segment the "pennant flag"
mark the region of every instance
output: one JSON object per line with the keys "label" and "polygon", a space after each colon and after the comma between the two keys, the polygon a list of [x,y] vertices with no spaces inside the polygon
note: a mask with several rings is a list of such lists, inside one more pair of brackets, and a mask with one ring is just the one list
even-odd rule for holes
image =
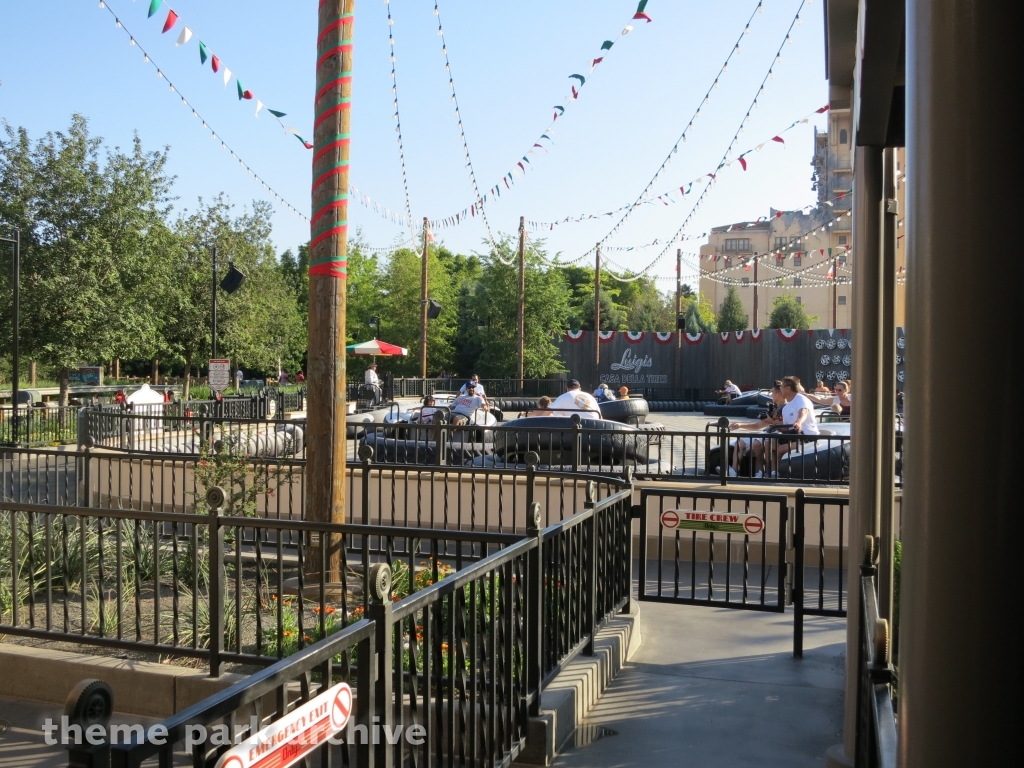
{"label": "pennant flag", "polygon": [[206,61],[208,57],[208,52],[206,46],[201,40],[199,43],[199,48],[201,63],[201,65],[205,65]]}
{"label": "pennant flag", "polygon": [[744,266],[744,270],[746,271],[750,271],[751,270],[751,266],[749,262]]}
{"label": "pennant flag", "polygon": [[571,88],[572,96],[574,100],[578,99],[578,92],[575,86],[571,86]]}
{"label": "pennant flag", "polygon": [[184,44],[189,41],[193,34],[191,30],[186,26],[184,26],[182,31],[179,36],[176,43],[176,47]]}
{"label": "pennant flag", "polygon": [[581,87],[585,84],[586,78],[579,74],[573,74],[569,76],[569,80],[574,78],[578,79]]}
{"label": "pennant flag", "polygon": [[162,3],[162,0],[151,0],[151,1],[148,13],[148,18],[151,18],[159,9]]}
{"label": "pennant flag", "polygon": [[777,211],[775,215],[776,217],[780,217],[782,216],[784,212],[782,211]]}
{"label": "pennant flag", "polygon": [[211,64],[213,72],[218,72],[220,68],[220,63],[219,59],[216,55],[212,55]]}
{"label": "pennant flag", "polygon": [[637,9],[637,13],[641,13],[645,11],[648,0],[640,0]]}
{"label": "pennant flag", "polygon": [[603,60],[603,56],[599,57],[592,60],[591,69],[592,73],[597,64],[601,63]]}
{"label": "pennant flag", "polygon": [[224,66],[223,71],[223,78],[224,88],[230,80],[232,74],[231,70]]}
{"label": "pennant flag", "polygon": [[610,40],[606,40],[602,43],[601,50],[610,50],[614,43]]}
{"label": "pennant flag", "polygon": [[295,137],[304,145],[306,149],[313,149],[315,146],[307,141],[297,133],[294,133]]}
{"label": "pennant flag", "polygon": [[743,170],[746,171],[747,169],[747,163],[744,157],[740,156],[738,160]]}
{"label": "pennant flag", "polygon": [[260,110],[264,107],[263,103],[261,101],[257,100],[256,105],[255,117],[257,117],[258,118]]}
{"label": "pennant flag", "polygon": [[705,175],[713,180],[716,178],[714,173],[709,173]]}
{"label": "pennant flag", "polygon": [[816,114],[822,114],[830,109],[830,105],[826,105],[816,110]]}
{"label": "pennant flag", "polygon": [[236,82],[238,99],[241,100],[244,98],[244,89],[242,84],[240,80],[236,79]]}
{"label": "pennant flag", "polygon": [[176,23],[178,19],[177,13],[171,8],[168,12],[165,23],[162,30],[162,34],[168,32]]}
{"label": "pennant flag", "polygon": [[783,145],[785,144],[784,139],[777,135],[773,136],[771,140],[775,142],[782,143]]}
{"label": "pennant flag", "polygon": [[620,34],[620,36],[623,36],[627,34],[633,30],[633,29],[632,25],[627,25]]}
{"label": "pennant flag", "polygon": [[644,20],[648,23],[652,22],[652,18],[647,14],[643,12],[637,12],[632,19],[637,20]]}

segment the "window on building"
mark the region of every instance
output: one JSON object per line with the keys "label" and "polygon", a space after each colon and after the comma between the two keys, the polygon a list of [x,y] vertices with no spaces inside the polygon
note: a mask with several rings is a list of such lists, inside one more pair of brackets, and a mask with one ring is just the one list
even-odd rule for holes
{"label": "window on building", "polygon": [[839,255],[838,260],[839,264],[844,265],[847,263],[847,258],[845,254],[841,255]]}
{"label": "window on building", "polygon": [[841,305],[846,305],[847,303],[847,296],[843,295],[839,295],[841,296],[838,296],[838,304]]}
{"label": "window on building", "polygon": [[742,277],[742,283],[745,285],[749,284],[750,282],[749,278],[744,277],[743,279]]}
{"label": "window on building", "polygon": [[725,256],[723,262],[724,260],[724,263],[723,268],[727,268],[731,266],[732,264],[732,258],[729,256]]}
{"label": "window on building", "polygon": [[730,238],[725,240],[725,247],[724,249],[726,252],[741,253],[751,252],[750,238]]}
{"label": "window on building", "polygon": [[839,144],[844,145],[848,143],[848,133],[846,129],[841,129],[839,133]]}
{"label": "window on building", "polygon": [[802,264],[802,255],[794,255],[793,260],[793,267],[800,267]]}
{"label": "window on building", "polygon": [[846,245],[848,241],[847,240],[847,236],[845,235],[839,235],[838,238],[838,244],[841,245]]}
{"label": "window on building", "polygon": [[774,250],[780,250],[786,247],[789,241],[788,237],[782,236],[783,237],[777,236],[774,239]]}
{"label": "window on building", "polygon": [[801,286],[802,284],[802,278],[798,277],[794,278],[794,286]]}
{"label": "window on building", "polygon": [[802,304],[802,297],[798,296],[797,295],[796,300],[797,304]]}

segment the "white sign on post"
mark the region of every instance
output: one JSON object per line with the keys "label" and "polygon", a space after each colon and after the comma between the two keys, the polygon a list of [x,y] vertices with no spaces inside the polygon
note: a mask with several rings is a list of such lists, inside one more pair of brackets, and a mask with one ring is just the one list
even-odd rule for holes
{"label": "white sign on post", "polygon": [[214,391],[219,393],[230,386],[231,373],[230,369],[231,365],[229,359],[209,359],[208,379],[210,388]]}
{"label": "white sign on post", "polygon": [[684,510],[671,509],[661,512],[661,523],[663,527],[672,530],[682,530],[703,531],[757,535],[764,529],[764,521],[759,515],[727,512],[719,512],[696,510]]}

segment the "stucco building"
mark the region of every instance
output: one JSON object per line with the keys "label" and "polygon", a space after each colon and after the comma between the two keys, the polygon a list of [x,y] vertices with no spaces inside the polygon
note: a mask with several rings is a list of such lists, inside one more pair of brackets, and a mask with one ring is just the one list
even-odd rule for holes
{"label": "stucco building", "polygon": [[[748,327],[765,327],[775,298],[790,292],[814,319],[812,328],[852,327],[852,262],[857,256],[852,247],[852,182],[853,174],[850,109],[832,109],[829,113],[829,127],[824,131],[815,130],[811,182],[817,193],[817,206],[797,211],[770,210],[761,219],[715,227],[700,251],[700,290],[718,312],[730,285],[736,286],[746,312]],[[898,240],[897,325],[903,325],[903,239]],[[899,153],[900,174],[897,192],[902,235],[902,212],[904,207],[903,150]]]}

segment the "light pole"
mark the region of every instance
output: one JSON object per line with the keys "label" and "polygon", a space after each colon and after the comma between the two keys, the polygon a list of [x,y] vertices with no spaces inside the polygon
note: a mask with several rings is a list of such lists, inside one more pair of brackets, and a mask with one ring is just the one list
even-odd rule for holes
{"label": "light pole", "polygon": [[20,303],[20,230],[14,229],[14,238],[6,238],[0,237],[0,242],[10,243],[14,246],[12,269],[13,294],[12,307],[12,430],[11,444],[17,445],[20,434],[19,411],[20,350],[19,343]]}

